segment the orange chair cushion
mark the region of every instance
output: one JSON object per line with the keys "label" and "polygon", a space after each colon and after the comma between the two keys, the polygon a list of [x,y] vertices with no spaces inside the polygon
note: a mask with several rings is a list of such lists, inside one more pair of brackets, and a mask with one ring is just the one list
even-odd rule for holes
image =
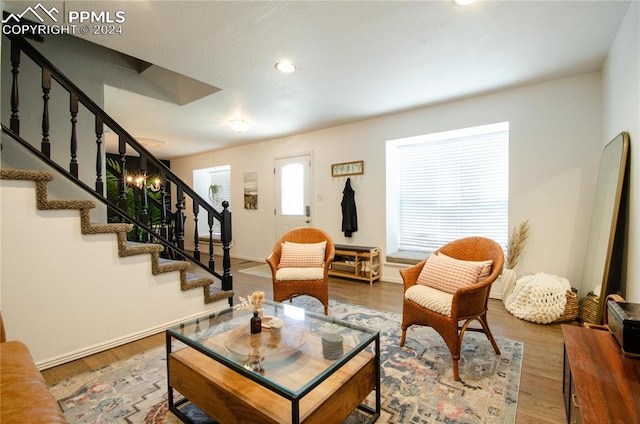
{"label": "orange chair cushion", "polygon": [[325,260],[326,241],[316,243],[300,243],[284,242],[281,246],[282,250],[278,268],[323,268]]}
{"label": "orange chair cushion", "polygon": [[424,285],[449,293],[454,293],[458,288],[477,283],[483,269],[487,266],[491,267],[492,261],[463,261],[440,254],[436,255],[433,254],[428,257],[424,266],[417,280],[418,284]]}

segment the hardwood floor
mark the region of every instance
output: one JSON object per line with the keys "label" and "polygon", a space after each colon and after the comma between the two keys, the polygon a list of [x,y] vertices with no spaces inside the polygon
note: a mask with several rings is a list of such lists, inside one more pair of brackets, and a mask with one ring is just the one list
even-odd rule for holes
{"label": "hardwood floor", "polygon": [[[563,342],[559,324],[543,325],[534,324],[515,318],[506,311],[501,301],[491,299],[489,305],[488,321],[494,335],[524,342],[524,351],[516,423],[566,423],[562,393]],[[336,278],[331,278],[329,284],[330,298],[339,301],[356,304],[402,314],[402,288],[400,284],[382,282],[376,283],[371,287],[365,283]],[[43,375],[48,384],[53,384],[79,374],[100,368],[111,363],[164,344],[164,332],[122,346],[43,371]],[[246,295],[257,289],[265,291],[267,298],[272,298],[271,280],[238,272],[239,269],[248,268],[260,264],[255,262],[233,259],[232,264],[235,295]]]}

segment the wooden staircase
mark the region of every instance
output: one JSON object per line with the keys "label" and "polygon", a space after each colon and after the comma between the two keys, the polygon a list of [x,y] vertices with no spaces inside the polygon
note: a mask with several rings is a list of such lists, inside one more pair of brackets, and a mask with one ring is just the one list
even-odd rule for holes
{"label": "wooden staircase", "polygon": [[129,242],[126,234],[132,230],[133,225],[120,223],[96,224],[91,223],[90,212],[96,206],[95,202],[88,200],[49,200],[47,187],[49,182],[54,179],[54,175],[48,172],[12,169],[0,169],[0,179],[9,180],[33,181],[36,185],[36,202],[38,210],[79,210],[81,226],[80,230],[83,235],[102,234],[115,234],[118,242],[118,256],[123,257],[151,254],[151,274],[156,275],[171,272],[179,272],[180,278],[180,289],[184,291],[199,288],[203,289],[204,304],[208,304],[221,300],[232,298],[234,294],[232,290],[224,290],[213,286],[216,281],[212,276],[188,272],[191,267],[191,262],[167,259],[160,256],[164,249],[161,244]]}

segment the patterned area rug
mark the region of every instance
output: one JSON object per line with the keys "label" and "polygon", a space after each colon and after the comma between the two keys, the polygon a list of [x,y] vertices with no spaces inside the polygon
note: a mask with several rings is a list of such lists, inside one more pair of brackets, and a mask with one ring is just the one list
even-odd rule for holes
{"label": "patterned area rug", "polygon": [[[478,333],[465,333],[460,370],[462,381],[457,382],[453,380],[450,354],[442,339],[431,328],[413,326],[408,330],[405,348],[399,348],[400,326],[400,315],[348,304],[330,301],[330,316],[379,330],[381,337],[382,414],[377,423],[515,423],[523,348],[523,343],[495,337],[503,355],[497,356],[485,336]],[[167,408],[165,348],[161,347],[54,385],[50,389],[61,406],[69,423],[124,423],[171,424],[180,422]],[[295,305],[321,312],[321,305],[314,299],[301,297],[294,300]],[[198,424],[213,423],[194,407],[189,416]],[[360,422],[362,417],[355,413],[349,418],[348,423]]]}
{"label": "patterned area rug", "polygon": [[271,279],[272,277],[271,270],[268,264],[263,264],[261,265],[249,268],[237,270],[239,272],[260,277],[267,278]]}

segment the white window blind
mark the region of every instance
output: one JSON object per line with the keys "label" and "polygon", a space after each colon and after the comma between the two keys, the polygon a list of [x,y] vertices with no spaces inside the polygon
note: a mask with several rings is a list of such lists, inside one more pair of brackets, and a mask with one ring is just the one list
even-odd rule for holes
{"label": "white window blind", "polygon": [[397,178],[399,194],[398,239],[398,249],[431,252],[450,241],[467,236],[482,236],[490,238],[506,247],[508,234],[508,122],[497,125],[478,127],[458,132],[450,132],[431,136],[410,138],[410,142],[399,143],[397,147]]}

